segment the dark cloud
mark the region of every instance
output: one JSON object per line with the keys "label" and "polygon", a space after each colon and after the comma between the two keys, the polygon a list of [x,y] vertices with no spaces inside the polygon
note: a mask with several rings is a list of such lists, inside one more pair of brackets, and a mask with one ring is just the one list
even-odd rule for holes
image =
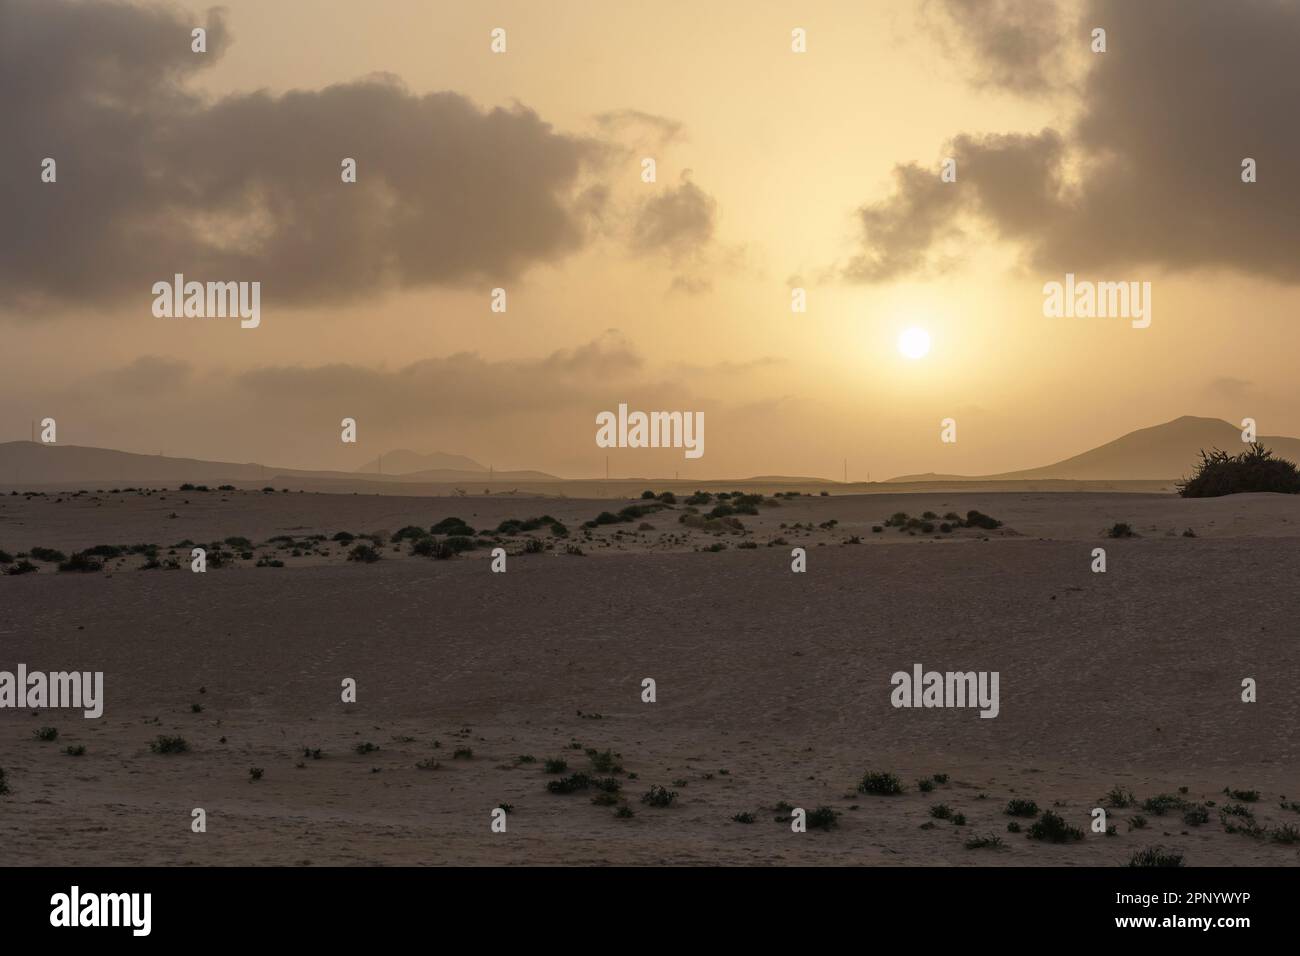
{"label": "dark cloud", "polygon": [[472,352],[422,359],[393,370],[340,363],[312,367],[290,366],[264,367],[239,376],[240,388],[261,405],[271,405],[291,416],[299,412],[313,416],[343,400],[354,415],[381,419],[395,426],[410,422],[437,423],[453,410],[458,421],[510,418],[558,410],[586,408],[607,401],[642,378],[645,361],[620,333],[612,331],[578,348],[559,350],[539,359],[492,360]]}
{"label": "dark cloud", "polygon": [[[1300,39],[1300,4],[1261,0],[1242,0],[1229,6],[1215,0],[1091,0],[1080,22],[1106,27],[1109,52],[1090,56],[1078,119],[1067,131],[1008,136],[957,135],[948,147],[960,166],[958,184],[940,184],[938,167],[898,166],[896,190],[888,199],[862,209],[863,249],[843,273],[852,280],[879,281],[932,266],[941,252],[938,244],[967,218],[1022,248],[1028,264],[1040,271],[1227,269],[1290,283],[1300,281],[1300,260],[1293,254],[1300,237],[1300,180],[1289,174],[1300,149],[1300,126],[1293,121],[1300,102],[1300,74],[1293,66]],[[1242,184],[1241,163],[1246,156],[1259,161],[1259,182]],[[1072,40],[1087,45],[1086,30]],[[975,50],[985,49],[977,33]]]}
{"label": "dark cloud", "polygon": [[716,201],[691,181],[689,171],[685,171],[676,187],[667,187],[642,203],[636,215],[629,240],[632,250],[637,253],[665,252],[675,260],[686,256],[710,242],[714,234],[717,209]]}
{"label": "dark cloud", "polygon": [[[190,52],[192,18],[170,7],[136,6],[102,0],[0,0],[0,128],[4,134],[0,173],[6,192],[0,242],[0,293],[13,304],[39,305],[48,300],[96,302],[129,293],[149,302],[149,285],[178,271],[201,280],[261,280],[265,301],[298,302],[344,299],[387,287],[503,281],[534,264],[558,259],[582,245],[587,216],[600,212],[604,195],[583,180],[603,152],[598,143],[558,133],[525,106],[484,111],[454,92],[414,95],[390,75],[277,96],[262,92],[208,101],[187,92],[187,80],[220,57],[230,38],[221,14],[207,13],[208,54]],[[360,181],[350,186],[339,181],[342,158],[356,158]],[[48,155],[58,162],[58,184],[39,182],[41,160]]]}
{"label": "dark cloud", "polygon": [[1042,92],[1060,85],[1063,79],[1061,68],[1064,18],[1060,5],[1054,0],[937,0],[936,9],[940,12],[941,37],[953,41],[951,45],[964,49],[971,59],[973,79],[981,85],[1004,87],[1030,94]]}

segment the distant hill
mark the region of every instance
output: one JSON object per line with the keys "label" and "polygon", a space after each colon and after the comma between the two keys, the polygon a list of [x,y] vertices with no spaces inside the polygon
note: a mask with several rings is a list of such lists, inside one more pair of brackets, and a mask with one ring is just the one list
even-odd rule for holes
{"label": "distant hill", "polygon": [[357,473],[372,474],[381,473],[387,475],[401,476],[418,472],[437,471],[453,471],[467,474],[481,472],[486,473],[489,469],[476,461],[465,456],[436,452],[424,454],[405,449],[400,449],[386,453],[357,469]]}
{"label": "distant hill", "polygon": [[[931,481],[1068,479],[1077,480],[1175,480],[1189,475],[1199,459],[1200,450],[1221,449],[1235,454],[1243,448],[1239,427],[1218,419],[1184,416],[1169,422],[1131,432],[1106,444],[1047,466],[1020,471],[974,476],[915,474],[888,479],[890,483]],[[1277,436],[1260,436],[1258,440],[1277,456],[1300,462],[1300,439]]]}
{"label": "distant hill", "polygon": [[[95,447],[15,441],[0,444],[0,483],[8,487],[43,484],[124,485],[175,486],[185,482],[213,485],[224,483],[261,483],[279,488],[288,481],[297,485],[306,480],[357,479],[361,472],[290,469],[254,463],[235,463],[139,454]],[[427,456],[405,451],[406,463],[424,464],[427,460],[468,465],[462,468],[445,466],[397,475],[389,473],[386,455],[384,474],[366,473],[363,477],[369,482],[397,484],[407,482],[475,483],[488,481],[489,471],[469,458],[439,453]],[[491,472],[492,482],[561,480],[540,471]]]}

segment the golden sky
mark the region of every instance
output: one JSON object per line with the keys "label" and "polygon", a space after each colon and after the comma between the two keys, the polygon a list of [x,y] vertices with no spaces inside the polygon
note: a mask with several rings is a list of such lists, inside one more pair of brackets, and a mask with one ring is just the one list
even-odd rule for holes
{"label": "golden sky", "polygon": [[[977,474],[1041,465],[1181,414],[1257,419],[1262,434],[1300,434],[1294,375],[1300,144],[1294,125],[1300,82],[1289,62],[1300,36],[1300,7],[1263,0],[1188,2],[708,2],[225,0],[223,13],[170,4],[0,0],[0,168],[11,214],[0,220],[0,438],[27,438],[30,420],[55,416],[61,443],[301,467],[353,468],[392,448],[460,453],[500,468],[534,468],[577,478],[604,474],[594,415],[619,405],[706,413],[707,454],[688,461],[677,451],[612,451],[614,475],[712,477],[789,474],[861,480],[924,471]],[[193,279],[262,282],[262,325],[154,318],[150,286],[177,271]],[[1138,330],[1123,319],[1044,318],[1042,285],[1069,272],[1098,281],[1150,281],[1153,323]],[[895,345],[908,326],[930,333],[930,353],[910,360]],[[189,28],[207,24],[209,52],[191,53]],[[338,421],[355,416],[361,441],[341,444]],[[341,157],[358,159],[358,183],[339,182]],[[1241,183],[1240,158],[1258,159],[1259,182]],[[808,312],[791,313],[790,289],[807,288]],[[39,181],[44,156],[58,158],[57,183]],[[958,182],[940,183],[940,162],[957,157]],[[507,288],[508,311],[490,312],[490,289]],[[940,420],[957,419],[958,442],[940,443]],[[1107,28],[1107,52],[1090,52],[1092,27]],[[490,52],[492,28],[506,29],[507,53]],[[657,182],[640,181],[644,156],[656,158]],[[792,29],[806,29],[807,53],[791,52]]]}

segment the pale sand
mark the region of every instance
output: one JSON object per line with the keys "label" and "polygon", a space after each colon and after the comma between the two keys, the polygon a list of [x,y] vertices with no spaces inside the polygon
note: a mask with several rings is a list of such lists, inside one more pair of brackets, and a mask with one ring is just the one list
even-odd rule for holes
{"label": "pale sand", "polygon": [[[106,716],[91,721],[66,711],[0,711],[0,761],[13,792],[0,799],[0,864],[473,863],[1125,864],[1133,850],[1157,843],[1183,851],[1189,864],[1296,865],[1297,847],[1225,832],[1213,807],[1207,825],[1186,827],[1176,812],[1130,832],[1131,808],[1110,813],[1119,833],[1056,846],[1007,833],[1006,800],[1027,797],[1085,829],[1099,797],[1117,783],[1143,798],[1188,787],[1187,799],[1229,802],[1224,786],[1263,792],[1253,809],[1264,828],[1300,821],[1280,800],[1300,800],[1299,498],[1255,495],[1196,502],[1151,494],[945,494],[802,498],[742,519],[760,545],[779,535],[809,551],[808,573],[791,574],[789,546],[735,550],[739,536],[682,535],[675,510],[646,518],[657,529],[628,539],[640,521],[599,529],[585,556],[516,555],[504,575],[490,573],[483,551],[444,562],[393,554],[369,566],[330,557],[285,558],[289,567],[140,572],[134,555],[112,574],[0,576],[0,668],[105,670]],[[174,493],[73,499],[0,497],[0,549],[248,537],[393,529],[458,515],[477,527],[549,512],[581,542],[580,522],[622,502],[528,499]],[[985,721],[972,710],[896,710],[889,705],[890,675],[917,662],[938,670],[999,670],[1002,715]],[[630,821],[578,794],[549,795],[540,760],[565,755],[572,771],[588,768],[571,742],[621,752]],[[937,541],[870,528],[892,513],[973,509],[1001,518],[1010,530]],[[794,835],[771,808],[778,802],[841,810],[837,830]],[[853,793],[865,769],[897,772],[910,789],[898,798]],[[657,810],[638,801],[647,787],[680,779],[678,807]],[[157,734],[184,735],[194,752],[160,757],[147,748]],[[938,802],[965,814],[969,825],[921,828]],[[1144,537],[1111,542],[1099,532],[1116,521],[1129,521]],[[508,834],[489,832],[491,807],[512,803]],[[1002,850],[965,850],[966,838],[990,832],[1003,838]],[[832,520],[833,531],[791,532],[776,525]],[[359,681],[359,704],[339,703],[341,678]],[[1240,703],[1240,679],[1259,680],[1259,703]],[[914,780],[947,772],[950,782],[922,795]],[[1091,549],[1108,549],[1109,573],[1090,573]],[[208,833],[190,833],[191,808],[207,809]],[[640,680],[657,679],[658,703],[641,703]],[[33,739],[40,725],[59,727],[56,744]],[[720,554],[693,551],[718,539],[733,545]],[[753,826],[730,822],[740,810],[757,814]],[[326,754],[298,767],[304,746]],[[456,746],[472,746],[472,760],[452,759]],[[71,758],[62,748],[80,742],[89,753]],[[382,748],[362,757],[354,748],[365,740]],[[441,769],[416,769],[429,756]]]}

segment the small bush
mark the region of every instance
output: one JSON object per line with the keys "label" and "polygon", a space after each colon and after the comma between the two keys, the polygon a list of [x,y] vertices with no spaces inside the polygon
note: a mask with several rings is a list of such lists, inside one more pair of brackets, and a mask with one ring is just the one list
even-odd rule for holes
{"label": "small bush", "polygon": [[857,787],[860,792],[878,795],[897,795],[904,792],[904,787],[898,777],[888,772],[875,772],[869,771],[864,774],[862,781]]}
{"label": "small bush", "polygon": [[1031,818],[1036,816],[1040,813],[1039,808],[1033,800],[1021,799],[1012,799],[1008,803],[1004,811],[1006,815]]}
{"label": "small bush", "polygon": [[65,753],[70,756],[75,756],[77,757],[86,755],[87,749],[85,745],[70,745],[65,748]]}
{"label": "small bush", "polygon": [[37,566],[24,559],[13,564],[5,570],[5,574],[12,575],[19,575],[38,572]]}
{"label": "small bush", "polygon": [[1128,864],[1129,867],[1184,867],[1184,862],[1183,852],[1174,850],[1166,850],[1158,845],[1135,851],[1132,855]]}
{"label": "small bush", "polygon": [[1125,522],[1116,522],[1106,533],[1109,538],[1115,539],[1128,538],[1137,536],[1130,525]]}
{"label": "small bush", "polygon": [[373,563],[381,560],[382,556],[373,546],[365,544],[357,544],[349,553],[348,560],[366,563]]}
{"label": "small bush", "polygon": [[746,811],[735,814],[731,817],[732,821],[743,824],[752,824],[756,822],[756,817],[753,813]]}
{"label": "small bush", "polygon": [[649,791],[642,795],[641,802],[651,806],[663,808],[670,807],[675,801],[678,795],[677,791],[672,791],[662,786],[652,785]]}
{"label": "small bush", "polygon": [[1272,457],[1272,452],[1255,441],[1248,450],[1234,456],[1216,448],[1208,453],[1201,451],[1201,461],[1195,466],[1191,477],[1178,483],[1176,487],[1181,497],[1192,498],[1215,497],[1239,493],[1266,492],[1295,494],[1300,493],[1300,474],[1294,462]]}
{"label": "small bush", "polygon": [[57,740],[59,733],[56,727],[44,726],[33,732],[36,739],[43,742],[52,742]]}
{"label": "small bush", "polygon": [[62,562],[67,560],[63,552],[53,549],[41,547],[34,547],[29,550],[29,556],[37,560],[52,563]]}
{"label": "small bush", "polygon": [[475,530],[458,517],[447,517],[430,528],[430,534],[441,535],[474,536]]}
{"label": "small bush", "polygon": [[151,751],[158,754],[177,754],[189,752],[190,747],[182,737],[161,735],[149,744]]}
{"label": "small bush", "polygon": [[358,755],[364,755],[379,751],[379,747],[371,742],[367,741],[366,742],[358,743],[354,749]]}
{"label": "small bush", "polygon": [[1001,838],[995,835],[989,835],[981,837],[972,837],[967,839],[964,845],[966,849],[970,850],[987,848],[990,849],[997,849],[1003,847],[1003,842]]}
{"label": "small bush", "polygon": [[1209,818],[1208,808],[1204,804],[1200,804],[1189,807],[1185,810],[1183,816],[1183,823],[1189,826],[1199,826],[1208,822]]}
{"label": "small bush", "polygon": [[557,780],[548,781],[546,785],[547,791],[556,794],[569,794],[581,790],[588,790],[591,785],[591,779],[586,773],[575,773],[567,777]]}
{"label": "small bush", "polygon": [[473,750],[469,747],[458,747],[453,752],[453,759],[473,759]]}
{"label": "small bush", "polygon": [[1028,836],[1032,839],[1056,843],[1062,843],[1081,840],[1085,837],[1079,828],[1070,825],[1060,816],[1053,811],[1048,810],[1029,828]]}
{"label": "small bush", "polygon": [[916,784],[917,788],[920,792],[927,793],[933,791],[935,786],[934,781],[923,778],[918,780]]}
{"label": "small bush", "polygon": [[1171,811],[1184,809],[1189,805],[1182,797],[1170,794],[1161,794],[1144,800],[1141,808],[1150,813],[1161,817]]}
{"label": "small bush", "polygon": [[837,826],[838,813],[830,807],[822,806],[808,812],[806,816],[806,823],[809,828],[827,830],[831,829]]}

